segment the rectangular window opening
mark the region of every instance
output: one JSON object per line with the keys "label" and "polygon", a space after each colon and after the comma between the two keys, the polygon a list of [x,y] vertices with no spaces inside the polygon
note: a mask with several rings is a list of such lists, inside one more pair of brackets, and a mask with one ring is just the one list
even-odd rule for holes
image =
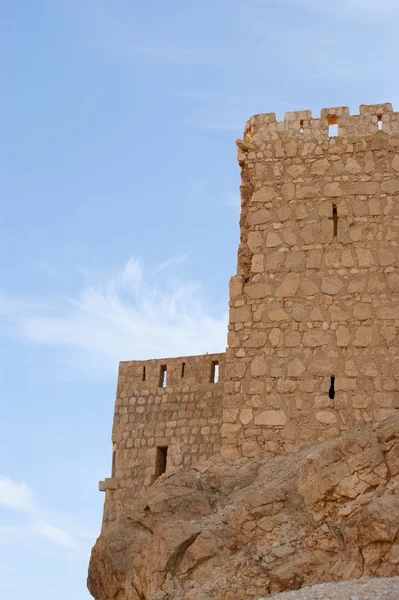
{"label": "rectangular window opening", "polygon": [[330,399],[334,399],[335,397],[335,376],[331,376],[331,383],[329,391],[329,397]]}
{"label": "rectangular window opening", "polygon": [[115,476],[116,460],[116,456],[115,443],[114,445],[112,457],[112,475],[110,476],[114,477]]}
{"label": "rectangular window opening", "polygon": [[185,372],[185,362],[182,362],[181,373],[181,378],[184,378]]}
{"label": "rectangular window opening", "polygon": [[160,376],[159,383],[159,387],[166,388],[167,384],[167,367],[166,365],[162,365],[160,369]]}
{"label": "rectangular window opening", "polygon": [[160,446],[162,447],[157,447],[156,453],[155,472],[155,477],[157,478],[161,475],[166,472],[167,462],[167,457],[168,447],[166,446]]}
{"label": "rectangular window opening", "polygon": [[219,363],[218,361],[214,361],[212,362],[211,379],[211,383],[218,383],[219,379]]}
{"label": "rectangular window opening", "polygon": [[383,129],[382,115],[377,115],[378,122],[377,125],[377,129],[378,131],[382,131]]}
{"label": "rectangular window opening", "polygon": [[142,381],[146,381],[146,368],[144,365],[142,375]]}
{"label": "rectangular window opening", "polygon": [[304,120],[300,120],[300,133],[303,134],[304,130]]}
{"label": "rectangular window opening", "polygon": [[339,120],[337,116],[330,116],[328,119],[329,133],[329,137],[338,137],[339,133]]}
{"label": "rectangular window opening", "polygon": [[338,213],[336,204],[333,204],[333,208],[332,212],[333,212],[332,218],[333,222],[333,233],[334,237],[337,237],[338,231]]}

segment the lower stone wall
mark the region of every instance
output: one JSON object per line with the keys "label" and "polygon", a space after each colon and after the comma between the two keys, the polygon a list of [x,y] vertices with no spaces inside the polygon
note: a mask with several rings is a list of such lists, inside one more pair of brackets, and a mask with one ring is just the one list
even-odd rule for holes
{"label": "lower stone wall", "polygon": [[[219,453],[221,448],[222,394],[223,396],[225,354],[208,354],[210,355],[158,360],[124,362],[120,364],[112,439],[113,443],[113,468],[112,477],[106,480],[104,487],[106,492],[105,523],[117,517],[118,506],[122,506],[126,489],[130,496],[140,490],[151,485],[164,468],[158,462],[166,459],[166,474],[177,468],[183,468],[198,464]],[[218,374],[218,382],[213,381]]]}
{"label": "lower stone wall", "polygon": [[[278,285],[283,285],[292,275],[287,276],[282,284],[277,280],[268,298],[250,298],[245,290],[261,284],[246,284],[243,276],[235,276],[231,281],[232,305],[230,324],[230,346],[226,354],[226,369],[222,434],[222,455],[232,457],[251,457],[257,454],[291,452],[303,445],[332,438],[353,428],[386,418],[399,409],[399,355],[397,342],[399,329],[399,294],[392,284],[398,276],[396,272],[378,273],[376,266],[374,272],[345,272],[343,268],[335,277],[319,275],[311,276],[307,273],[297,280],[298,290],[288,291],[283,299],[278,296]],[[332,288],[320,293],[320,286],[333,280],[345,287],[338,296]],[[302,287],[313,283],[315,292],[308,298],[300,291]],[[381,293],[376,292],[377,281]],[[238,307],[234,306],[236,294]]]}

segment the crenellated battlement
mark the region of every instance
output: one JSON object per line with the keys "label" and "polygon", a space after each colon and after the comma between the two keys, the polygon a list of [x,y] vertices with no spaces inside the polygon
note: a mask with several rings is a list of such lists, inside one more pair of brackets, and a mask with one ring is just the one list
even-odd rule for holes
{"label": "crenellated battlement", "polygon": [[325,108],[321,110],[320,118],[313,118],[311,109],[293,112],[287,112],[283,121],[278,121],[275,113],[260,114],[252,116],[245,125],[244,142],[259,142],[291,138],[307,140],[313,139],[326,140],[331,137],[330,126],[338,125],[338,137],[346,137],[371,135],[381,131],[386,134],[399,133],[399,112],[393,112],[393,108],[391,103],[374,105],[360,105],[358,115],[351,115],[348,107]]}
{"label": "crenellated battlement", "polygon": [[124,361],[119,364],[119,384],[123,385],[126,395],[134,390],[142,391],[147,390],[153,393],[164,389],[169,392],[180,390],[188,386],[198,385],[202,387],[221,382],[224,374],[225,353],[219,353],[185,357],[161,359],[155,359],[144,361]]}

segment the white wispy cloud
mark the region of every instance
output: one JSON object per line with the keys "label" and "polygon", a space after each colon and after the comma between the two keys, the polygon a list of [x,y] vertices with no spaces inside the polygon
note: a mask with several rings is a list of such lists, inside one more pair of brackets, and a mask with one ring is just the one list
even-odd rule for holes
{"label": "white wispy cloud", "polygon": [[[17,339],[60,348],[69,352],[70,361],[76,361],[76,367],[82,364],[83,352],[85,368],[91,365],[99,376],[113,375],[118,361],[205,353],[225,350],[226,343],[227,311],[215,311],[208,301],[204,291],[199,283],[183,281],[174,273],[170,276],[169,269],[182,263],[187,256],[183,255],[165,260],[152,273],[146,274],[140,260],[130,259],[122,269],[97,284],[85,284],[75,297],[51,306],[46,301],[40,309],[40,302],[34,301],[31,306],[25,302],[22,310],[20,300],[15,300],[16,311],[11,312],[12,300],[7,300],[7,311],[3,316],[6,322],[13,322],[13,335]],[[9,333],[11,327],[1,328]]]}
{"label": "white wispy cloud", "polygon": [[[0,476],[0,505],[6,509],[15,509],[24,513],[24,518],[20,523],[0,526],[0,541],[7,544],[16,539],[21,543],[24,539],[34,535],[38,535],[59,546],[71,552],[78,558],[87,557],[88,547],[88,541],[93,542],[95,535],[84,528],[72,523],[70,516],[61,514],[54,516],[60,523],[54,524],[45,520],[48,511],[37,503],[36,496],[31,487],[25,483],[18,483],[6,476]],[[67,523],[68,527],[62,526],[63,522]]]}
{"label": "white wispy cloud", "polygon": [[186,261],[189,256],[189,252],[188,252],[181,255],[173,256],[167,259],[155,267],[152,274],[155,274],[168,269],[174,269],[180,266]]}
{"label": "white wispy cloud", "polygon": [[32,524],[31,528],[33,532],[43,536],[55,544],[73,552],[81,553],[81,547],[77,539],[68,532],[58,527],[42,522],[36,522]]}
{"label": "white wispy cloud", "polygon": [[1,476],[0,479],[0,506],[3,506],[19,510],[30,513],[34,511],[35,506],[34,495],[30,487],[25,483],[17,483],[7,477]]}

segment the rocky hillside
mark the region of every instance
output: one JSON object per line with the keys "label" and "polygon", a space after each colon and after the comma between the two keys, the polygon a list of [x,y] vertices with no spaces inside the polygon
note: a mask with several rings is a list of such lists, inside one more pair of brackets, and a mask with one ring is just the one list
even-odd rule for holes
{"label": "rocky hillside", "polygon": [[271,459],[243,459],[235,461],[215,457],[199,469],[162,476],[150,490],[132,498],[117,521],[104,529],[93,550],[89,569],[88,588],[96,600],[241,600],[256,599],[318,583],[370,577],[391,577],[399,575],[399,416],[395,415],[379,424],[352,431],[340,438],[307,447],[296,453],[277,456]]}

